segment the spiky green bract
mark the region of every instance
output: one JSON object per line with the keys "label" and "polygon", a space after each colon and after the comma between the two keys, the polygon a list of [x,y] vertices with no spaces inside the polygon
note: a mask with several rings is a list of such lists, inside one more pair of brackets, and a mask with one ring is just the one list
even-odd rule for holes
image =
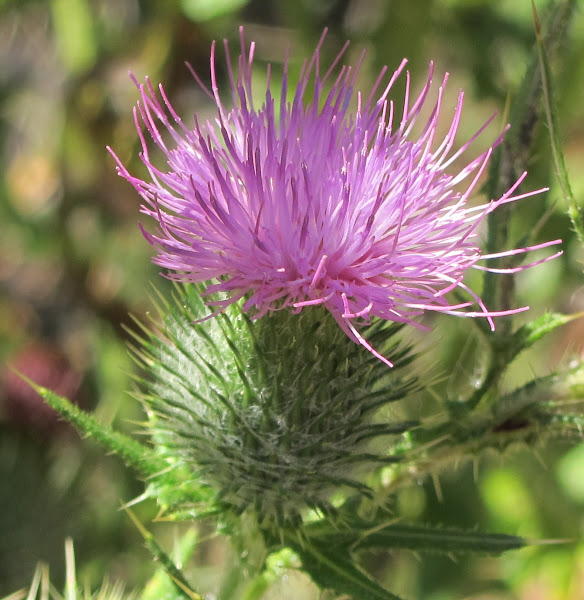
{"label": "spiky green bract", "polygon": [[81,435],[93,439],[113,453],[121,457],[127,464],[131,466],[143,477],[152,477],[167,468],[166,462],[156,455],[150,447],[146,446],[98,421],[95,416],[82,410],[68,399],[61,396],[46,388],[37,384],[19,372],[20,377],[32,387],[44,400],[50,406],[67,421],[76,428]]}
{"label": "spiky green bract", "polygon": [[149,413],[149,425],[154,443],[172,465],[185,469],[205,494],[198,494],[189,508],[193,515],[219,511],[235,516],[247,512],[262,526],[299,523],[306,509],[332,510],[331,495],[352,489],[364,494],[371,494],[364,478],[373,466],[396,461],[387,453],[392,439],[418,424],[394,419],[388,409],[379,419],[380,410],[410,394],[416,387],[415,380],[401,372],[412,356],[394,340],[400,326],[384,322],[373,325],[370,341],[393,358],[397,367],[390,369],[362,347],[351,342],[324,308],[314,306],[298,315],[281,310],[252,323],[236,304],[210,319],[202,320],[209,313],[195,286],[177,287],[173,301],[160,300],[159,322],[136,351],[147,372],[144,400]]}

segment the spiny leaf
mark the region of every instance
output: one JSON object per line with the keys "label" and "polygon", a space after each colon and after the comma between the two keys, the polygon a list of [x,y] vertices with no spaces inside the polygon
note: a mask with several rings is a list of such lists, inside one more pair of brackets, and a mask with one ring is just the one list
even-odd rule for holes
{"label": "spiny leaf", "polygon": [[324,589],[331,589],[339,593],[348,595],[356,600],[400,600],[400,598],[382,587],[357,567],[344,549],[340,550],[332,550],[327,541],[317,542],[313,540],[301,540],[297,532],[289,535],[286,541],[300,557],[304,569],[318,586]]}
{"label": "spiny leaf", "polygon": [[403,549],[421,552],[441,553],[446,555],[472,553],[497,555],[509,550],[518,549],[527,545],[526,540],[517,536],[502,534],[490,534],[481,532],[394,523],[380,527],[365,521],[357,521],[348,528],[334,528],[320,524],[306,527],[306,535],[311,539],[318,538],[321,543],[340,548],[351,548],[355,551],[377,549]]}

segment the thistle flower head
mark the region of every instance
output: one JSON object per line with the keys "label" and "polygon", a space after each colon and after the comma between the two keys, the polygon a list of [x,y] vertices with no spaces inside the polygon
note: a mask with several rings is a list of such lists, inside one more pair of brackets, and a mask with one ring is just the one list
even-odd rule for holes
{"label": "thistle flower head", "polygon": [[[421,116],[433,88],[433,65],[419,94],[412,94],[408,72],[404,105],[398,109],[390,98],[392,87],[405,68],[405,59],[387,81],[385,67],[368,94],[353,91],[361,61],[355,66],[340,66],[343,50],[324,74],[319,63],[323,36],[310,60],[305,61],[290,100],[287,58],[277,98],[272,95],[271,69],[268,65],[265,101],[256,108],[252,88],[253,43],[247,47],[241,30],[241,52],[235,69],[225,41],[231,95],[229,108],[219,94],[216,76],[216,46],[211,49],[211,91],[192,70],[194,77],[217,105],[216,119],[187,126],[176,113],[160,85],[158,93],[148,80],[139,86],[141,99],[134,113],[142,144],[142,159],[152,177],[148,182],[133,176],[118,159],[118,173],[132,183],[143,199],[142,212],[158,221],[158,232],[143,234],[158,252],[154,262],[172,272],[170,277],[189,282],[217,281],[207,287],[207,294],[224,293],[212,303],[220,310],[243,298],[243,308],[257,317],[286,307],[296,311],[323,304],[349,336],[389,364],[363,337],[357,328],[374,317],[401,323],[416,324],[415,318],[427,310],[487,319],[494,329],[493,317],[527,309],[523,307],[493,313],[462,280],[469,268],[488,270],[482,261],[556,244],[558,240],[537,246],[486,255],[479,249],[477,228],[487,215],[499,206],[543,191],[517,192],[525,172],[505,194],[480,206],[467,205],[501,136],[486,151],[471,159],[461,168],[454,168],[493,117],[456,150],[455,140],[462,113],[463,95],[460,91],[447,134],[438,138],[447,74],[443,78],[428,118]],[[167,159],[167,166],[161,169],[152,162],[144,128]],[[445,296],[456,287],[468,296],[469,301],[452,304]],[[164,128],[170,133],[170,145],[163,138]],[[412,134],[413,127],[423,130],[417,137]],[[516,271],[531,265],[523,265],[503,272]]]}

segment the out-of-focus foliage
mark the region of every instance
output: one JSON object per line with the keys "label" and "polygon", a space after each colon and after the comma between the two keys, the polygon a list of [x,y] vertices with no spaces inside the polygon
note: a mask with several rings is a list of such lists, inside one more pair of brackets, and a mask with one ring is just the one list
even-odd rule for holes
{"label": "out-of-focus foliage", "polygon": [[[466,89],[466,106],[460,136],[466,140],[495,108],[504,115],[507,98],[517,92],[522,74],[533,53],[534,29],[530,3],[486,0],[323,0],[168,0],[6,0],[0,4],[0,220],[0,358],[38,382],[96,411],[101,420],[131,432],[142,417],[138,404],[120,391],[132,389],[124,326],[133,327],[129,314],[143,315],[149,308],[149,281],[165,285],[150,263],[150,250],[138,231],[138,200],[132,188],[117,177],[105,144],[113,146],[122,160],[139,172],[137,136],[130,111],[138,95],[126,72],[163,82],[179,113],[212,116],[212,108],[183,65],[187,59],[205,80],[211,39],[229,38],[235,46],[240,23],[257,43],[257,76],[264,77],[264,62],[272,62],[277,73],[287,47],[291,47],[292,77],[326,25],[330,31],[324,51],[332,58],[348,37],[355,53],[365,47],[370,55],[360,79],[366,89],[384,63],[393,68],[406,55],[415,83],[424,79],[430,59],[452,74],[444,105],[455,100],[459,87]],[[64,579],[64,563],[58,564],[64,537],[75,537],[79,579],[98,582],[105,570],[132,586],[142,586],[151,574],[148,555],[141,547],[138,534],[117,507],[143,490],[120,465],[58,423],[5,367],[0,383],[0,597],[28,584],[38,559],[50,561],[58,587]],[[539,538],[581,538],[584,519],[581,448],[541,446],[537,459],[523,450],[471,464],[400,492],[400,511],[414,522],[450,524],[467,528],[486,523],[495,531]],[[367,567],[404,597],[436,600],[459,597],[505,600],[510,598],[574,600],[583,596],[584,545],[537,546],[502,559],[418,559],[407,554],[371,557]],[[535,311],[554,310],[569,313],[584,310],[582,275],[584,251],[573,235],[553,173],[546,127],[539,128],[528,181],[531,187],[550,185],[550,193],[521,204],[515,240],[534,227],[547,209],[551,213],[540,234],[541,239],[564,238],[564,257],[516,278],[519,297]],[[584,14],[579,14],[551,64],[567,167],[576,201],[584,198],[584,101]],[[462,385],[472,386],[482,342],[464,320],[438,319],[422,344],[440,348],[431,377],[445,373],[435,392],[453,399]],[[537,373],[543,375],[583,350],[584,325],[576,320],[521,357],[506,383],[513,388]],[[193,578],[205,589],[214,589],[226,560],[224,546],[213,540],[198,547]],[[317,598],[319,592],[305,579],[295,573],[294,600]],[[266,598],[287,598],[291,588],[277,580],[266,583]],[[153,506],[137,505],[143,521],[154,517]],[[538,1],[537,7],[544,16],[546,2]]]}
{"label": "out-of-focus foliage", "polygon": [[110,583],[106,578],[95,592],[87,586],[81,586],[77,579],[74,551],[72,541],[69,537],[65,542],[65,555],[66,573],[65,588],[62,594],[57,591],[50,580],[50,565],[39,563],[35,571],[29,586],[6,597],[2,600],[41,600],[58,600],[64,598],[68,600],[134,600],[135,594],[126,593],[122,582]]}

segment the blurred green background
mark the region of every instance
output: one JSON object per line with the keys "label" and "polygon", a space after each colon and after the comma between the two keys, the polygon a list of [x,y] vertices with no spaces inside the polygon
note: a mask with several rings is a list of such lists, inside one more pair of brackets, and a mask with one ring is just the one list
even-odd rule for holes
{"label": "blurred green background", "polygon": [[[415,88],[426,76],[429,60],[451,75],[445,107],[462,87],[467,95],[460,140],[468,138],[495,109],[504,114],[507,99],[515,94],[533,50],[534,32],[530,0],[46,0],[0,1],[0,136],[3,168],[0,177],[0,359],[96,413],[125,431],[135,431],[142,413],[130,395],[132,364],[126,349],[131,314],[141,316],[149,310],[150,283],[166,286],[150,262],[151,252],[137,228],[139,199],[130,185],[118,177],[105,145],[111,145],[132,171],[142,173],[131,111],[138,94],[127,73],[162,82],[177,111],[188,119],[193,113],[212,114],[212,108],[183,65],[187,59],[206,81],[211,40],[228,38],[236,52],[239,24],[245,25],[247,40],[257,40],[256,83],[264,81],[267,61],[277,69],[290,46],[293,69],[311,52],[324,27],[330,28],[324,54],[332,59],[346,39],[352,39],[350,58],[365,48],[368,56],[360,78],[365,90],[385,63],[394,69],[404,55],[409,58]],[[465,464],[401,493],[401,513],[414,521],[520,534],[532,538],[569,538],[575,542],[556,546],[537,546],[499,559],[452,559],[401,554],[368,558],[370,567],[396,594],[427,600],[466,598],[477,600],[574,600],[584,598],[584,544],[577,543],[584,529],[584,448],[558,443],[502,456],[486,456],[476,464]],[[56,584],[63,579],[63,541],[69,534],[75,541],[80,579],[96,583],[106,574],[126,580],[130,588],[142,585],[154,569],[137,533],[119,507],[144,489],[121,464],[59,422],[8,368],[2,367],[0,386],[0,597],[28,584],[37,560],[49,561]],[[563,237],[565,256],[517,278],[519,301],[531,304],[536,315],[546,310],[584,311],[583,250],[573,236],[561,196],[551,174],[546,126],[540,126],[531,164],[529,186],[550,185],[551,193],[520,205],[516,240],[552,206],[552,214],[540,238]],[[583,200],[584,180],[584,14],[580,13],[554,56],[553,67],[566,155],[576,197]],[[424,345],[440,349],[429,378],[446,373],[440,393],[455,396],[477,376],[480,348],[466,319],[438,318]],[[535,373],[545,374],[583,352],[584,323],[576,321],[527,354],[512,371],[507,385],[519,385]],[[222,544],[214,539],[200,546],[190,571],[202,589],[214,589],[225,556]],[[292,574],[287,581],[274,584],[266,598],[317,599],[320,594],[306,581]],[[177,531],[172,524],[153,527],[170,548]],[[146,503],[135,507],[141,519],[149,524],[157,509]],[[545,15],[546,1],[536,4]]]}

